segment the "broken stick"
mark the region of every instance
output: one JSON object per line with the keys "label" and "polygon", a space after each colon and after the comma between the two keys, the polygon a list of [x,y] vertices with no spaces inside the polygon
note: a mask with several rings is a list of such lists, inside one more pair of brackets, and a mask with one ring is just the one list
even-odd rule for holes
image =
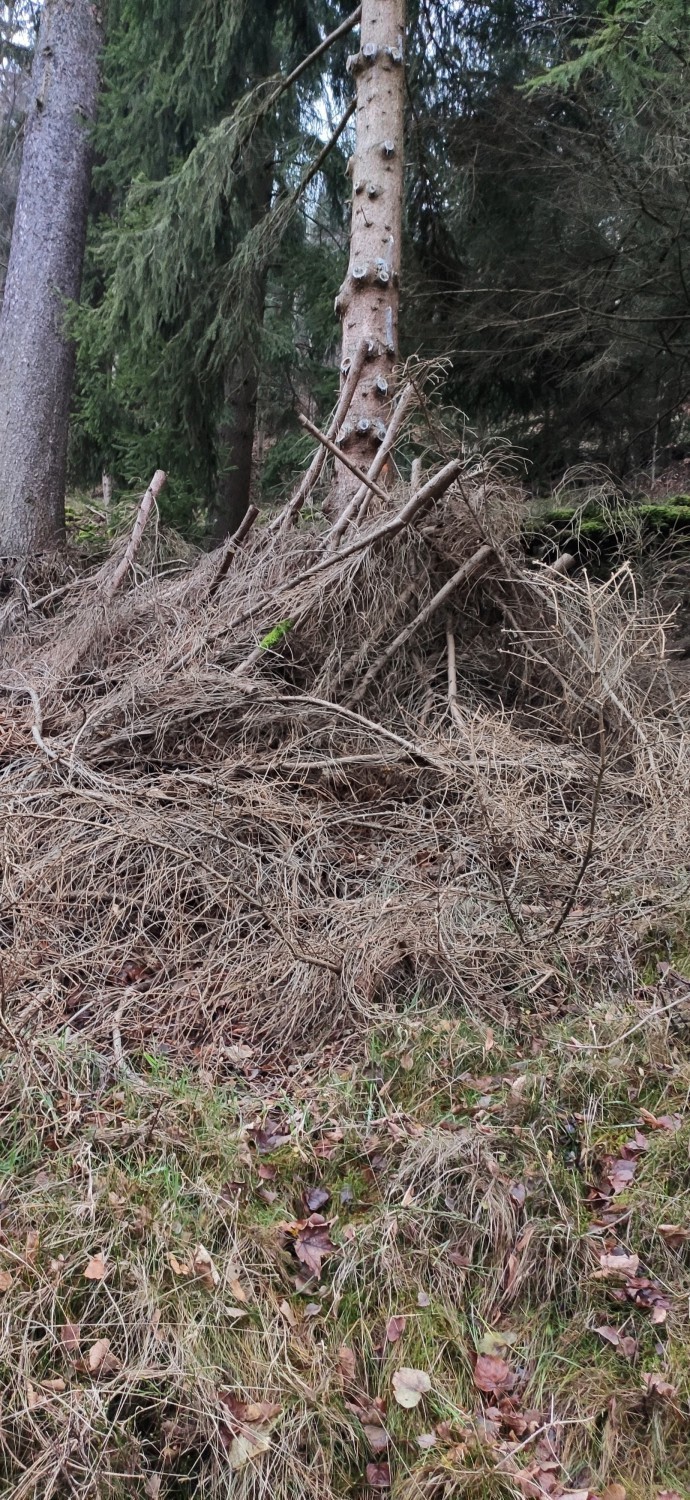
{"label": "broken stick", "polygon": [[149,516],[167,480],[167,474],[161,470],[157,470],[142,499],[125,553],[105,588],[106,598],[111,599],[127,575],[129,569],[137,554]]}

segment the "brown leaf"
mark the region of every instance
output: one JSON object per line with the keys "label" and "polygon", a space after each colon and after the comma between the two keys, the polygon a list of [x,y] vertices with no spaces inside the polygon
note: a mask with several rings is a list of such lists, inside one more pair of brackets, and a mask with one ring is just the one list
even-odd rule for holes
{"label": "brown leaf", "polygon": [[363,1426],[363,1431],[371,1449],[374,1454],[378,1454],[385,1451],[388,1447],[389,1439],[388,1434],[383,1426],[366,1422]]}
{"label": "brown leaf", "polygon": [[238,1278],[232,1277],[229,1282],[229,1289],[235,1300],[245,1303],[249,1300]]}
{"label": "brown leaf", "polygon": [[83,1274],[85,1279],[93,1281],[101,1281],[107,1276],[107,1270],[104,1256],[102,1252],[98,1252],[90,1258]]}
{"label": "brown leaf", "polygon": [[400,1057],[400,1064],[401,1068],[406,1071],[411,1071],[414,1067],[414,1056],[412,1052],[407,1052]]}
{"label": "brown leaf", "polygon": [[398,1316],[392,1316],[388,1321],[386,1328],[386,1341],[392,1344],[398,1341],[405,1329],[406,1325],[406,1317],[402,1315]]}
{"label": "brown leaf", "polygon": [[270,1436],[266,1430],[258,1429],[251,1431],[245,1429],[234,1437],[227,1453],[227,1460],[231,1469],[238,1470],[245,1466],[248,1462],[261,1456],[270,1449],[271,1441]]}
{"label": "brown leaf", "polygon": [[45,1380],[41,1382],[41,1389],[46,1391],[60,1394],[65,1392],[67,1388],[66,1382],[62,1377]]}
{"label": "brown leaf", "polygon": [[175,1275],[180,1276],[187,1276],[191,1274],[191,1268],[185,1263],[180,1262],[174,1254],[170,1252],[167,1257],[168,1263]]}
{"label": "brown leaf", "polygon": [[336,1248],[331,1241],[327,1222],[318,1214],[313,1214],[302,1229],[298,1232],[295,1242],[295,1251],[298,1257],[316,1277],[320,1277],[323,1259],[334,1253]]}
{"label": "brown leaf", "polygon": [[418,1405],[423,1395],[427,1395],[431,1388],[431,1381],[429,1375],[424,1371],[403,1367],[394,1373],[392,1381],[395,1399],[400,1406],[407,1409],[412,1409]]}
{"label": "brown leaf", "polygon": [[617,1348],[620,1341],[620,1334],[616,1327],[608,1325],[603,1325],[595,1328],[595,1332],[603,1339]]}
{"label": "brown leaf", "polygon": [[80,1340],[81,1334],[80,1323],[68,1323],[63,1324],[60,1330],[60,1340],[63,1348],[68,1355],[73,1356],[78,1355],[80,1348]]}
{"label": "brown leaf", "polygon": [[601,1500],[627,1500],[627,1491],[620,1483],[612,1483],[602,1491]]}
{"label": "brown leaf", "polygon": [[40,1238],[38,1230],[34,1229],[30,1229],[27,1233],[26,1237],[24,1254],[27,1262],[31,1265],[35,1265],[39,1248]]}
{"label": "brown leaf", "polygon": [[614,1195],[618,1194],[626,1190],[632,1182],[637,1168],[637,1161],[622,1158],[612,1162],[608,1167],[606,1174],[611,1185]]}
{"label": "brown leaf", "polygon": [[348,1383],[354,1383],[356,1376],[356,1357],[354,1351],[344,1344],[338,1349],[338,1366],[344,1381]]}
{"label": "brown leaf", "polygon": [[658,1117],[641,1107],[640,1112],[641,1117],[645,1124],[654,1129],[665,1129],[674,1132],[678,1130],[683,1122],[679,1115],[663,1115]]}
{"label": "brown leaf", "polygon": [[625,1358],[631,1362],[636,1358],[638,1351],[638,1343],[636,1339],[629,1335],[625,1335],[620,1338],[619,1346],[620,1352]]}
{"label": "brown leaf", "polygon": [[263,1401],[262,1402],[250,1403],[244,1408],[243,1421],[250,1423],[265,1423],[271,1421],[281,1412],[282,1408],[280,1404]]}
{"label": "brown leaf", "polygon": [[284,1121],[275,1116],[269,1114],[265,1121],[263,1126],[254,1128],[250,1133],[258,1151],[263,1154],[277,1150],[289,1141],[290,1135],[289,1129]]}
{"label": "brown leaf", "polygon": [[635,1253],[628,1253],[621,1248],[609,1253],[605,1252],[600,1253],[599,1262],[603,1275],[635,1276],[639,1266],[639,1256]]}
{"label": "brown leaf", "polygon": [[422,1451],[428,1450],[436,1446],[437,1442],[437,1436],[435,1432],[431,1432],[417,1435],[417,1444]]}
{"label": "brown leaf", "polygon": [[117,975],[115,980],[116,984],[123,986],[128,986],[140,982],[145,975],[146,971],[145,966],[141,963],[134,960],[127,960]]}
{"label": "brown leaf", "polygon": [[261,1163],[258,1168],[258,1175],[261,1180],[268,1181],[276,1180],[277,1172],[276,1167],[269,1164]]}
{"label": "brown leaf", "polygon": [[417,1296],[417,1303],[420,1308],[428,1308],[431,1303],[431,1298],[427,1292],[423,1290],[419,1290]]}
{"label": "brown leaf", "polygon": [[0,1293],[5,1293],[10,1289],[13,1283],[13,1278],[10,1272],[4,1269],[0,1269]]}
{"label": "brown leaf", "polygon": [[236,1067],[243,1067],[254,1055],[254,1049],[249,1045],[242,1043],[236,1043],[223,1047],[223,1055],[230,1065]]}
{"label": "brown leaf", "polygon": [[474,1372],[474,1381],[478,1388],[484,1392],[497,1394],[511,1390],[516,1383],[517,1377],[511,1370],[505,1360],[496,1356],[480,1354],[476,1361]]}
{"label": "brown leaf", "polygon": [[664,1238],[665,1242],[669,1248],[675,1251],[682,1249],[684,1243],[690,1239],[690,1229],[685,1227],[670,1225],[660,1225],[657,1232]]}
{"label": "brown leaf", "polygon": [[198,1244],[194,1251],[192,1259],[192,1270],[195,1277],[202,1282],[205,1288],[212,1291],[220,1284],[220,1276],[208,1251],[202,1244]]}
{"label": "brown leaf", "polygon": [[116,1356],[110,1353],[110,1339],[104,1338],[95,1342],[87,1352],[87,1363],[90,1373],[95,1375],[112,1373],[120,1368],[120,1361]]}
{"label": "brown leaf", "polygon": [[370,1487],[378,1489],[390,1489],[391,1481],[390,1469],[388,1463],[383,1462],[381,1463],[369,1463],[366,1468],[366,1482]]}
{"label": "brown leaf", "polygon": [[297,1324],[297,1319],[295,1314],[288,1301],[285,1299],[279,1303],[279,1312],[288,1326],[294,1329]]}
{"label": "brown leaf", "polygon": [[662,1374],[658,1372],[651,1372],[642,1374],[642,1380],[648,1394],[651,1396],[655,1395],[665,1399],[673,1399],[677,1394],[677,1387],[665,1380]]}
{"label": "brown leaf", "polygon": [[522,1182],[514,1182],[509,1189],[509,1194],[514,1203],[519,1207],[523,1207],[526,1199],[526,1185]]}
{"label": "brown leaf", "polygon": [[663,1490],[659,1492],[658,1491],[657,1500],[683,1500],[683,1498],[678,1491]]}
{"label": "brown leaf", "polygon": [[316,1212],[325,1206],[330,1200],[330,1193],[324,1188],[319,1185],[305,1191],[305,1202],[310,1213]]}

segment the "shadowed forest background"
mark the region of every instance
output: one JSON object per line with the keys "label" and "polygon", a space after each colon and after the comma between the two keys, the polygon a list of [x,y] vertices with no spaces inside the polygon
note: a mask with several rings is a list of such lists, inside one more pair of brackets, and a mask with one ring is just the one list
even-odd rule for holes
{"label": "shadowed forest background", "polygon": [[[485,6],[425,2],[412,5],[408,39],[401,354],[446,361],[444,397],[459,431],[512,443],[527,462],[529,484],[544,494],[574,465],[601,463],[635,489],[641,470],[658,469],[686,452],[690,352],[687,39],[681,5],[625,4],[604,27],[598,7],[499,0]],[[269,504],[283,494],[311,451],[295,412],[328,410],[337,390],[339,342],[332,301],[347,262],[350,124],[288,214],[275,223],[275,205],[296,190],[344,109],[348,37],[328,51],[264,119],[232,163],[229,147],[237,103],[277,70],[289,71],[348,11],[335,3],[189,4],[113,0],[109,7],[82,308],[74,320],[78,357],[70,446],[70,483],[83,489],[111,474],[117,491],[143,485],[158,465],[170,473],[165,510],[179,525],[223,533],[252,497]],[[7,259],[35,6],[2,7],[0,279]],[[549,71],[551,85],[531,87]]]}

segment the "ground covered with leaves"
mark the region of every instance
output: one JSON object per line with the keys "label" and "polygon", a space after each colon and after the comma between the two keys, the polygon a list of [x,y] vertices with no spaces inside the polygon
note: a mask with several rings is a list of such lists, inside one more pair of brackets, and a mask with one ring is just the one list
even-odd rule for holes
{"label": "ground covered with leaves", "polygon": [[680,959],[660,963],[657,954],[632,986],[622,978],[617,998],[579,1015],[557,970],[499,1026],[478,1006],[462,1015],[412,996],[397,1018],[371,1030],[365,1042],[281,1066],[238,1042],[224,1079],[202,1069],[183,1071],[155,1052],[131,1063],[91,1048],[78,1032],[7,1042],[2,1065],[1,1371],[0,1466],[3,1492],[17,1497],[83,1495],[295,1497],[312,1500],[386,1493],[400,1500],[450,1500],[453,1496],[652,1500],[688,1495],[690,1228],[690,986]]}

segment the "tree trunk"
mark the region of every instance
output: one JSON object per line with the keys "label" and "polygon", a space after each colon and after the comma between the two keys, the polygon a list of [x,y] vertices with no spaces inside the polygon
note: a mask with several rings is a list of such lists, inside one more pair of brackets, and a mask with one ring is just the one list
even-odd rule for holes
{"label": "tree trunk", "polygon": [[[218,431],[218,472],[213,519],[213,539],[219,543],[236,531],[250,505],[254,442],[260,370],[260,351],[246,339],[243,346],[225,374],[224,411]],[[274,183],[273,154],[270,143],[260,137],[254,142],[254,161],[248,164],[246,185],[250,224],[252,228],[263,219],[270,209]],[[255,320],[258,328],[263,324],[267,276],[259,276],[255,290]]]}
{"label": "tree trunk", "polygon": [[[343,380],[362,337],[368,339],[373,351],[363,370],[340,441],[359,468],[367,470],[385,433],[385,417],[393,390],[393,371],[398,355],[398,331],[403,189],[404,38],[405,0],[362,0],[361,51],[347,61],[349,69],[355,76],[357,89],[356,150],[349,166],[352,176],[352,210],[349,269],[336,301],[336,311],[342,320],[342,374]],[[342,510],[357,487],[357,480],[341,465],[337,465],[335,509]]]}
{"label": "tree trunk", "polygon": [[63,531],[68,427],[74,364],[74,348],[64,331],[64,299],[77,300],[80,292],[92,158],[90,127],[97,107],[102,30],[98,9],[92,0],[45,0],[33,69],[18,195],[4,298],[0,318],[0,553],[20,556],[56,543]]}
{"label": "tree trunk", "polygon": [[225,411],[218,433],[219,463],[213,519],[213,537],[219,543],[235,532],[247,511],[250,501],[253,451],[258,391],[259,371],[256,351],[246,346],[227,373],[225,384]]}

